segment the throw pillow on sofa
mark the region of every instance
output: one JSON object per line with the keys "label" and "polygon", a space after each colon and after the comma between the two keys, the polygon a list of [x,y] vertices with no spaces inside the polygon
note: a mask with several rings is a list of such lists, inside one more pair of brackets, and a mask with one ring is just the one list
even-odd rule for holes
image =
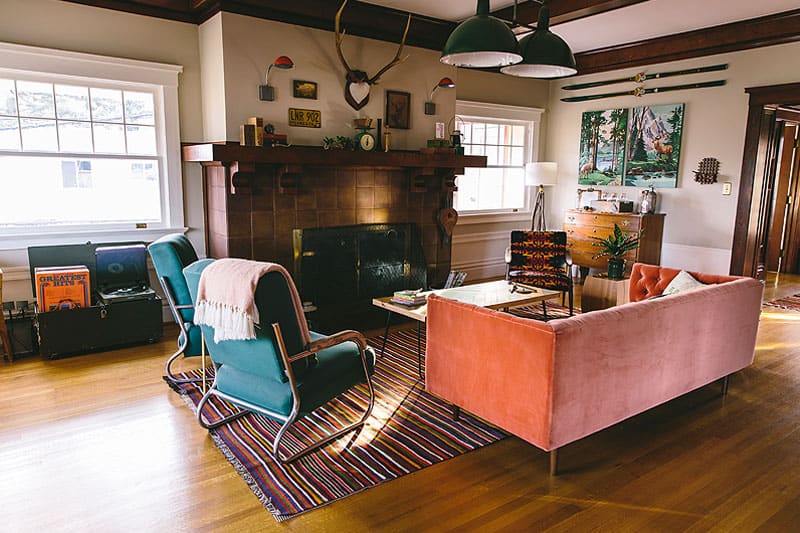
{"label": "throw pillow on sofa", "polygon": [[699,281],[692,276],[688,272],[681,270],[678,274],[667,286],[662,293],[662,295],[669,295],[696,289],[707,285]]}

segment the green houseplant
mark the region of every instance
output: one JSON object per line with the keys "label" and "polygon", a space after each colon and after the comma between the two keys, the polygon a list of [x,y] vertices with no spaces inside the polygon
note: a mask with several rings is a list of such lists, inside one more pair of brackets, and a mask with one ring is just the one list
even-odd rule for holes
{"label": "green houseplant", "polygon": [[621,279],[624,277],[625,265],[626,260],[623,256],[629,251],[636,249],[639,243],[639,238],[627,232],[623,232],[615,222],[613,233],[606,237],[590,237],[597,242],[596,246],[601,250],[595,254],[593,258],[605,257],[609,257],[608,264],[608,279]]}

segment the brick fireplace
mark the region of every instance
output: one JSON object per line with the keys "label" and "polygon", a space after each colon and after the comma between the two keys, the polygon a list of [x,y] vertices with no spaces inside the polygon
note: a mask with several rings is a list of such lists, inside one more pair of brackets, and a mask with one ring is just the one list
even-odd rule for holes
{"label": "brick fireplace", "polygon": [[455,175],[462,173],[465,166],[485,166],[485,157],[411,152],[368,153],[362,152],[331,152],[309,147],[272,148],[246,147],[230,144],[206,144],[184,146],[184,160],[201,162],[203,167],[206,225],[206,247],[209,257],[235,257],[280,263],[292,272],[294,267],[293,230],[377,223],[413,223],[419,227],[430,284],[443,283],[450,269],[451,248],[437,222],[439,211],[452,203]]}

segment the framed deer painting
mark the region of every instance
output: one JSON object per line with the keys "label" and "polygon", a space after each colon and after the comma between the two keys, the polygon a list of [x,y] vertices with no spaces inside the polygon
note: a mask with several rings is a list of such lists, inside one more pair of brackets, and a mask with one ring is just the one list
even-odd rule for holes
{"label": "framed deer painting", "polygon": [[629,186],[677,187],[677,182],[681,145],[685,104],[680,104],[634,107],[629,112],[624,185]]}

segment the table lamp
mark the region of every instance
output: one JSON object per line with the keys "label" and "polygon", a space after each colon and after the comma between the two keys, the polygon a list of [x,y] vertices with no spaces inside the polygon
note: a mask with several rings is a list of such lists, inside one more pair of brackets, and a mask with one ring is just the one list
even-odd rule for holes
{"label": "table lamp", "polygon": [[536,231],[546,231],[544,185],[557,185],[557,163],[553,162],[532,162],[525,165],[525,186],[538,186],[532,211],[531,230]]}

